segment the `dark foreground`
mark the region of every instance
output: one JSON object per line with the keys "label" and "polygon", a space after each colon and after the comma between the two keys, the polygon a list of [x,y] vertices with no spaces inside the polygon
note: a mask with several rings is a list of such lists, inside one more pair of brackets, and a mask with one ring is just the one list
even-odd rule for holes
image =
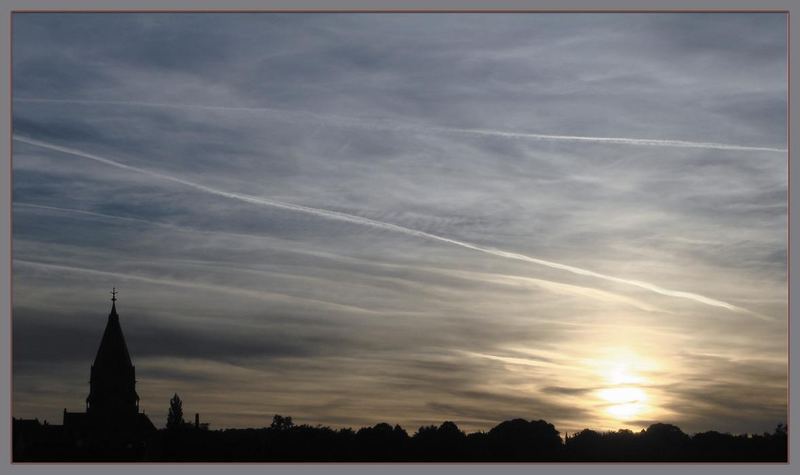
{"label": "dark foreground", "polygon": [[689,436],[672,424],[655,424],[640,432],[624,431],[601,433],[586,429],[563,440],[552,424],[542,421],[510,420],[501,423],[489,431],[465,434],[452,422],[422,427],[411,437],[403,428],[383,423],[354,431],[350,429],[335,430],[327,427],[292,424],[291,419],[276,416],[271,426],[257,429],[210,430],[186,424],[175,428],[155,431],[136,441],[120,433],[70,434],[62,426],[44,425],[32,420],[14,420],[13,442],[14,462],[61,461],[232,462],[568,462],[787,462],[787,431],[782,424],[771,434],[751,435],[733,435],[710,431]]}

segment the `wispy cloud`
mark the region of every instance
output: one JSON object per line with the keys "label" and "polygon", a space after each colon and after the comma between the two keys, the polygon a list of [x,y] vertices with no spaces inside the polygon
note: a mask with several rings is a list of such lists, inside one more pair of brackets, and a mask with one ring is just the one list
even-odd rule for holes
{"label": "wispy cloud", "polygon": [[182,280],[157,278],[127,273],[113,272],[95,269],[18,259],[14,259],[14,264],[68,272],[86,273],[110,277],[116,279],[141,281],[152,284],[186,287],[199,290],[216,292],[220,292],[273,302],[277,300],[316,304],[322,308],[332,308],[351,312],[373,314],[383,314],[380,312],[372,309],[340,304],[331,302],[322,302],[306,298],[301,298],[284,294],[280,294],[266,290],[251,290],[235,287],[205,284]]}
{"label": "wispy cloud", "polygon": [[765,320],[771,320],[771,318],[726,302],[689,292],[667,289],[651,283],[612,276],[573,266],[536,258],[517,253],[486,247],[401,226],[341,212],[288,203],[239,193],[234,193],[210,187],[180,178],[124,164],[117,161],[69,148],[25,137],[15,136],[14,140],[24,143],[90,159],[126,170],[148,175],[190,187],[208,193],[253,204],[274,207],[291,211],[310,214],[328,219],[338,220],[437,241],[503,258],[518,260],[576,274],[633,286],[671,297],[688,299],[706,305],[724,308],[731,311],[744,313]]}
{"label": "wispy cloud", "polygon": [[[454,270],[426,267],[412,267],[416,270],[436,274],[468,279],[483,283],[490,283],[509,286],[523,286],[541,288],[559,294],[565,294],[610,303],[618,303],[632,306],[643,311],[669,313],[668,311],[639,300],[622,295],[593,288],[562,283],[556,281],[519,276]],[[250,234],[242,234],[214,231],[208,231],[178,226],[172,224],[149,220],[54,206],[46,206],[29,203],[15,202],[13,207],[19,207],[76,214],[86,216],[107,219],[140,223],[160,227],[185,233],[202,234],[210,234],[238,238],[263,240],[267,237]],[[388,266],[394,268],[412,268],[410,265],[371,263],[375,265]],[[349,260],[343,257],[326,254],[325,258],[334,258],[338,260]],[[365,261],[351,258],[351,260],[364,263]],[[248,270],[239,268],[240,273]],[[319,255],[317,252],[309,255]]]}
{"label": "wispy cloud", "polygon": [[600,137],[544,134],[508,131],[485,129],[472,129],[410,124],[388,119],[367,119],[318,113],[307,111],[298,111],[261,107],[243,107],[194,104],[178,104],[149,102],[67,99],[25,98],[13,98],[14,101],[25,103],[50,103],[130,106],[215,111],[268,113],[273,114],[275,118],[288,117],[296,119],[316,120],[328,125],[348,127],[354,126],[374,130],[407,131],[418,133],[451,133],[481,136],[552,141],[579,142],[622,145],[665,147],[692,148],[715,150],[786,153],[789,149],[781,148],[676,140],[612,137]]}

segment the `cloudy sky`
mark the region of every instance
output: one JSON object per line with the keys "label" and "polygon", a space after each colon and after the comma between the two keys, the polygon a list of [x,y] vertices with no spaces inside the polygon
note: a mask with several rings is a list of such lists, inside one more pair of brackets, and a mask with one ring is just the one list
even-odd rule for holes
{"label": "cloudy sky", "polygon": [[265,427],[277,412],[303,423],[358,427],[384,421],[415,431],[420,425],[452,420],[467,431],[487,429],[508,418],[545,419],[563,431],[644,427],[656,421],[678,424],[684,431],[770,431],[787,417],[787,279],[786,26],[783,14],[15,14],[13,20],[13,415],[60,423],[62,409],[82,410],[91,366],[107,317],[112,284],[120,289],[118,309],[136,368],[141,405],[159,427],[164,425],[170,396],[177,391],[188,414],[196,412],[213,427]]}

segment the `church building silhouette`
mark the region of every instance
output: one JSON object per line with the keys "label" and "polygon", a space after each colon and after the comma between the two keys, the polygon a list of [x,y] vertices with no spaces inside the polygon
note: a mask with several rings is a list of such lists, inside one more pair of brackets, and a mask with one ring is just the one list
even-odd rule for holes
{"label": "church building silhouette", "polygon": [[116,309],[117,292],[115,287],[112,291],[112,306],[103,335],[90,372],[90,390],[87,398],[85,412],[68,412],[65,407],[63,415],[63,428],[79,442],[94,445],[100,443],[111,446],[133,447],[142,441],[156,430],[147,415],[139,411],[139,397],[135,389],[136,380],[135,371],[120,324],[120,319]]}

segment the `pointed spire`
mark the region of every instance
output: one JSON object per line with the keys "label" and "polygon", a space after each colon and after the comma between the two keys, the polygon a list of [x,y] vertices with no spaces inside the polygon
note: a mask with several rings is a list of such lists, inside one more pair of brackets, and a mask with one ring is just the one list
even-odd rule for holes
{"label": "pointed spire", "polygon": [[114,286],[111,291],[112,297],[112,308],[91,369],[90,384],[90,393],[87,399],[87,411],[91,412],[100,413],[105,411],[138,412],[138,396],[135,391],[135,370],[130,357],[115,306],[118,292]]}
{"label": "pointed spire", "polygon": [[110,292],[112,295],[112,300],[111,298],[112,303],[112,307],[110,315],[117,315],[117,314],[115,306],[116,299],[117,301],[116,295],[118,292],[116,289],[116,287],[112,287],[112,291]]}
{"label": "pointed spire", "polygon": [[108,320],[95,361],[95,365],[104,365],[112,362],[126,366],[131,366],[131,362],[126,343],[121,328],[118,314],[115,305],[118,292],[114,286],[111,291],[112,297],[112,307],[109,315]]}

